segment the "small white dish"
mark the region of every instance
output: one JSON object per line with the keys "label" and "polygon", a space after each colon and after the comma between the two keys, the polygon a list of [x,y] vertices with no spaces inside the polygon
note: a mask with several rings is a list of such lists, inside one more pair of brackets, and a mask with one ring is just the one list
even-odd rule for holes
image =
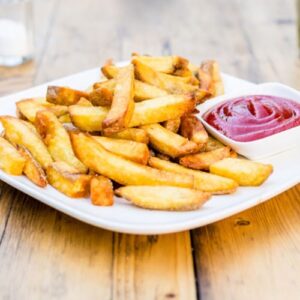
{"label": "small white dish", "polygon": [[214,98],[198,106],[200,112],[198,116],[201,120],[206,128],[212,135],[225,144],[229,146],[238,153],[250,159],[258,160],[267,157],[292,149],[300,145],[300,126],[295,127],[278,133],[255,141],[243,142],[236,141],[226,136],[206,122],[203,118],[203,116],[209,109],[222,103],[238,97],[252,95],[265,95],[276,96],[292,100],[296,102],[300,103],[300,93],[296,90],[279,83],[264,83],[266,84],[254,85],[245,89],[240,90],[239,92],[231,93]]}

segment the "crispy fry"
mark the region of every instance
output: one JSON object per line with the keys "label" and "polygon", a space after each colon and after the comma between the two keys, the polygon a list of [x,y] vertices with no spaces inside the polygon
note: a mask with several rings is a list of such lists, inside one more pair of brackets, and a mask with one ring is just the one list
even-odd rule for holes
{"label": "crispy fry", "polygon": [[114,197],[113,186],[111,180],[106,177],[99,175],[101,176],[96,176],[92,178],[90,185],[91,200],[93,205],[102,206],[109,206],[113,205],[114,201]]}
{"label": "crispy fry", "polygon": [[105,64],[101,69],[101,70],[103,74],[106,78],[111,79],[116,77],[118,73],[120,68],[119,68],[111,63],[112,62],[109,62]]}
{"label": "crispy fry", "polygon": [[0,168],[5,172],[9,174],[17,176],[22,174],[26,161],[26,159],[20,155],[16,149],[6,140],[2,137],[0,137]]}
{"label": "crispy fry", "polygon": [[30,180],[35,184],[40,187],[45,187],[47,186],[47,182],[46,175],[40,164],[38,163],[27,149],[23,147],[19,147],[18,152],[23,156],[26,161],[23,171],[23,172],[28,178]]}
{"label": "crispy fry", "polygon": [[80,99],[77,103],[77,105],[84,106],[89,106],[89,107],[94,105],[87,99],[83,97],[81,98]]}
{"label": "crispy fry", "polygon": [[199,119],[195,116],[190,114],[190,115],[183,116],[181,119],[181,123],[180,130],[181,135],[196,143],[200,145],[203,145],[207,143],[208,139],[208,135],[204,127]]}
{"label": "crispy fry", "polygon": [[199,148],[197,144],[179,135],[168,130],[162,126],[158,124],[153,124],[151,125],[146,125],[142,127],[148,133],[150,140],[151,145],[157,150],[163,154],[165,154],[174,158],[199,151]]}
{"label": "crispy fry", "polygon": [[[169,95],[167,96],[143,101],[139,103],[136,103],[134,113],[131,121],[128,127],[134,127],[142,125],[162,122],[170,119],[174,119],[180,117],[184,114],[193,111],[195,102],[190,96],[182,95]],[[102,122],[106,116],[109,109],[106,107],[84,107],[75,105],[69,107],[69,111],[72,122],[75,126],[82,130],[91,132],[96,131],[102,131]]]}
{"label": "crispy fry", "polygon": [[88,93],[83,91],[76,90],[68,87],[52,86],[48,86],[46,98],[48,102],[55,104],[64,105],[68,106],[71,105],[75,104],[79,101],[81,97],[88,98]]}
{"label": "crispy fry", "polygon": [[36,113],[41,110],[45,110],[46,109],[51,111],[58,117],[62,116],[68,113],[68,109],[67,106],[58,105],[54,105],[45,101],[44,98],[33,98],[31,99],[25,99],[17,102],[16,105],[19,112],[22,116],[24,118],[30,121],[30,122],[34,122],[35,120]]}
{"label": "crispy fry", "polygon": [[70,139],[68,134],[66,130],[63,126],[58,120],[53,113],[45,110],[43,111],[39,111],[36,116],[36,127],[49,151],[54,161],[63,161],[75,168],[82,173],[86,173],[87,169],[76,157],[73,151]]}
{"label": "crispy fry", "polygon": [[196,189],[215,194],[230,194],[234,192],[238,186],[238,185],[235,181],[228,178],[223,177],[208,173],[200,171],[192,170],[181,166],[177,164],[154,157],[150,157],[149,161],[149,165],[153,167],[158,169],[176,173],[183,174],[188,174],[194,176],[194,188]]}
{"label": "crispy fry", "polygon": [[93,136],[95,140],[101,144],[105,149],[113,153],[132,161],[145,165],[148,163],[149,155],[149,150],[146,144],[144,143],[138,143],[138,142],[121,139],[116,139],[107,137],[97,136]]}
{"label": "crispy fry", "polygon": [[201,66],[201,70],[207,74],[211,77],[211,84],[210,91],[213,96],[218,96],[224,94],[224,85],[221,76],[218,63],[216,61],[210,60],[206,60],[208,61],[204,61]]}
{"label": "crispy fry", "polygon": [[212,151],[217,149],[225,147],[224,146],[224,144],[223,144],[219,141],[213,137],[212,136],[208,136],[208,139],[206,143],[203,147],[202,149],[201,147],[201,151],[206,152]]}
{"label": "crispy fry", "polygon": [[158,153],[156,155],[152,155],[152,156],[156,156],[158,158],[163,160],[170,161],[170,157],[164,154]]}
{"label": "crispy fry", "polygon": [[41,139],[36,130],[31,123],[9,116],[1,116],[0,119],[5,130],[5,137],[14,145],[23,146],[29,150],[32,155],[45,170],[48,165],[53,161],[46,147],[43,143]]}
{"label": "crispy fry", "polygon": [[134,92],[134,76],[133,67],[134,66],[130,65],[121,69],[116,78],[116,85],[113,98],[112,104],[110,109],[107,115],[103,121],[102,125],[104,132],[109,133],[119,132],[120,131],[128,126],[131,120],[134,110],[134,102],[133,98]]}
{"label": "crispy fry", "polygon": [[183,82],[181,77],[178,77],[167,74],[161,73],[156,71],[147,65],[136,59],[133,59],[132,63],[134,64],[136,78],[142,81],[155,86],[168,92],[172,94],[189,94],[193,96],[197,102],[201,102],[201,101],[207,94],[207,92],[198,88],[197,86]]}
{"label": "crispy fry", "polygon": [[199,74],[197,74],[200,81],[200,88],[207,91],[211,95],[213,95],[214,91],[213,88],[213,83],[211,75],[207,73],[200,68],[199,67],[198,73]]}
{"label": "crispy fry", "polygon": [[58,117],[59,122],[62,123],[71,123],[71,119],[69,114],[68,114]]}
{"label": "crispy fry", "polygon": [[79,133],[71,132],[70,134],[75,153],[79,158],[88,168],[117,182],[124,185],[165,185],[187,187],[192,188],[194,183],[193,177],[189,175],[183,175],[162,171],[127,160],[106,150],[91,137],[83,133]]}
{"label": "crispy fry", "polygon": [[[116,82],[115,79],[110,79],[110,80],[102,82],[97,83],[93,86],[96,87],[89,97],[93,104],[98,105],[110,105],[112,101],[115,86]],[[154,86],[150,85],[138,80],[134,80],[134,101],[139,102],[145,100],[166,96],[168,93],[164,90],[158,88]]]}
{"label": "crispy fry", "polygon": [[155,186],[127,186],[119,188],[115,191],[117,195],[121,196],[130,201],[137,206],[148,209],[160,210],[177,211],[185,211],[198,209],[202,205],[210,198],[210,194],[202,191],[187,188],[168,186],[159,187]]}
{"label": "crispy fry", "polygon": [[166,129],[171,131],[175,133],[177,133],[179,129],[181,121],[180,118],[178,118],[174,119],[168,120],[162,123],[162,126],[166,128]]}
{"label": "crispy fry", "polygon": [[179,159],[179,163],[185,167],[200,170],[208,170],[210,166],[211,165],[218,161],[228,157],[230,156],[230,148],[228,147],[225,147],[207,152],[203,152],[182,157]]}
{"label": "crispy fry", "polygon": [[47,174],[48,182],[55,188],[66,195],[73,198],[78,198],[85,197],[89,194],[90,183],[92,176],[79,173],[78,170],[70,166],[64,162],[54,162],[48,166],[47,170]]}
{"label": "crispy fry", "polygon": [[210,172],[218,175],[233,179],[241,185],[244,186],[258,186],[262,184],[270,175],[273,171],[272,165],[268,164],[264,164],[243,159],[235,158],[226,158],[222,160],[215,163],[210,166]]}
{"label": "crispy fry", "polygon": [[149,143],[149,137],[145,130],[144,130],[140,128],[128,128],[118,132],[107,136],[109,137],[135,141],[136,142],[147,144]]}

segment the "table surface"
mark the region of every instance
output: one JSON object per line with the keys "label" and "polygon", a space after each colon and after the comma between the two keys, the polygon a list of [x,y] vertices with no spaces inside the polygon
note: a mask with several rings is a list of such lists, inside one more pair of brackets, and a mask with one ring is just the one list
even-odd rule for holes
{"label": "table surface", "polygon": [[[0,299],[122,299],[126,300],[171,299],[299,299],[300,281],[300,185],[293,188],[265,203],[219,222],[195,230],[160,236],[138,236],[115,233],[90,226],[65,215],[0,182],[1,191],[0,204]],[[186,0],[161,1],[133,0],[88,0],[75,2],[71,0],[36,0],[35,5],[35,16],[37,48],[35,61],[13,69],[0,68],[0,94],[5,95],[50,80],[100,65],[108,58],[119,60],[128,59],[132,51],[157,55],[179,54],[198,64],[204,58],[214,58],[219,61],[224,72],[255,82],[278,81],[300,89],[300,80],[296,33],[296,8],[293,0],[226,0],[212,0],[208,1]]]}

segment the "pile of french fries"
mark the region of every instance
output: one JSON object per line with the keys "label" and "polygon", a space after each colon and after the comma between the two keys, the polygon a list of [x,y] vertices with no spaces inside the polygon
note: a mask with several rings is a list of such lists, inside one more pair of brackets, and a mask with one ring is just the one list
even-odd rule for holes
{"label": "pile of french fries", "polygon": [[42,189],[49,184],[69,197],[78,198],[90,196],[92,204],[103,206],[114,205],[114,194],[122,197],[143,208],[162,210],[190,210],[198,208],[214,194],[227,194],[235,192],[238,186],[256,186],[262,184],[272,172],[272,166],[238,158],[236,153],[209,135],[195,114],[197,104],[224,93],[224,89],[218,65],[215,61],[205,61],[198,67],[191,64],[187,59],[177,56],[156,57],[134,54],[130,64],[124,67],[118,67],[110,61],[101,68],[104,78],[85,91],[74,90],[68,87],[49,86],[45,97],[20,100],[17,104],[17,117],[7,116],[0,117],[4,130],[0,139],[0,168],[11,175],[24,175]]}

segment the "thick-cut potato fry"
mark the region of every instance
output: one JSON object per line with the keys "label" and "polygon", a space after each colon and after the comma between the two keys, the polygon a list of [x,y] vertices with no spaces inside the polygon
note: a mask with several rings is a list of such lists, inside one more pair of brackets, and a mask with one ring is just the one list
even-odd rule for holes
{"label": "thick-cut potato fry", "polygon": [[110,109],[107,115],[103,121],[102,125],[104,132],[109,133],[118,132],[127,127],[131,120],[134,110],[134,102],[133,98],[134,94],[134,75],[133,66],[129,64],[129,66],[122,68],[119,72],[116,78],[116,85],[113,98],[112,104]]}
{"label": "thick-cut potato fry", "polygon": [[[129,127],[134,127],[147,124],[159,123],[168,120],[177,118],[189,112],[193,111],[195,103],[191,97],[186,95],[169,95],[162,97],[144,101],[135,104],[135,109]],[[75,126],[84,131],[102,131],[102,123],[108,112],[109,108],[105,107],[84,107],[76,105],[69,107],[69,111],[72,122]]]}
{"label": "thick-cut potato fry", "polygon": [[189,61],[186,59],[179,56],[163,56],[159,57],[147,56],[133,56],[133,58],[138,60],[145,64],[149,65],[150,67],[159,72],[176,75],[181,76],[190,75],[189,68],[188,70]]}
{"label": "thick-cut potato fry", "polygon": [[147,65],[136,59],[133,59],[132,63],[134,64],[136,78],[142,81],[155,86],[164,90],[172,94],[188,94],[192,95],[198,103],[207,95],[207,91],[199,89],[197,86],[183,82],[181,77],[178,77],[167,74],[161,73],[156,71]]}
{"label": "thick-cut potato fry", "polygon": [[152,156],[156,156],[158,158],[163,160],[170,161],[170,157],[164,154],[158,153],[156,155],[152,155]]}
{"label": "thick-cut potato fry", "polygon": [[258,186],[262,184],[270,175],[273,171],[272,165],[268,164],[264,164],[243,159],[235,158],[226,158],[222,160],[215,163],[210,166],[210,172],[218,175],[233,179],[234,180],[240,184],[238,185],[247,186]]}
{"label": "thick-cut potato fry", "polygon": [[[94,105],[110,105],[112,101],[114,90],[116,83],[115,79],[111,79],[106,81],[97,83],[94,85],[95,89],[91,94],[90,92],[89,98]],[[164,90],[158,88],[152,85],[150,85],[138,80],[134,80],[134,101],[139,102],[145,100],[166,96],[168,93]]]}
{"label": "thick-cut potato fry", "polygon": [[93,136],[95,140],[101,144],[105,149],[113,153],[132,161],[145,165],[148,163],[149,155],[150,157],[148,146],[144,143],[138,143],[138,142],[121,139],[116,139],[107,137],[97,136]]}
{"label": "thick-cut potato fry", "polygon": [[45,110],[46,109],[51,111],[58,117],[68,114],[68,110],[67,106],[59,105],[54,105],[45,101],[46,100],[42,101],[43,98],[35,98],[31,99],[25,99],[17,102],[16,105],[18,110],[22,117],[24,117],[31,122],[34,122],[35,120],[36,113],[41,110]]}
{"label": "thick-cut potato fry", "polygon": [[199,69],[197,75],[200,82],[200,88],[208,91],[210,95],[213,95],[214,91],[213,87],[213,83],[211,75],[207,73],[200,68]]}
{"label": "thick-cut potato fry", "polygon": [[167,161],[154,157],[150,157],[149,161],[149,165],[153,167],[158,169],[176,173],[183,174],[188,174],[194,176],[194,188],[197,189],[215,194],[231,194],[237,189],[238,185],[234,180],[216,175],[200,171],[192,170],[171,162]]}
{"label": "thick-cut potato fry", "polygon": [[77,105],[84,106],[93,106],[93,104],[87,99],[83,97],[81,98],[80,99],[77,103]]}
{"label": "thick-cut potato fry", "polygon": [[113,186],[111,180],[106,177],[99,175],[101,176],[96,176],[92,178],[90,185],[90,189],[91,199],[93,205],[102,206],[109,206],[113,205],[114,201],[114,195]]}
{"label": "thick-cut potato fry", "polygon": [[12,145],[6,140],[2,137],[0,137],[0,168],[5,172],[9,174],[17,176],[22,174],[26,161],[26,159],[21,155],[19,153],[14,147],[13,145]]}
{"label": "thick-cut potato fry", "polygon": [[48,182],[55,188],[66,195],[73,198],[78,198],[85,197],[88,195],[90,188],[90,182],[92,177],[93,176],[79,173],[78,170],[70,166],[64,162],[54,162],[47,167],[47,174]]}
{"label": "thick-cut potato fry", "polygon": [[210,198],[210,194],[202,191],[187,188],[168,186],[159,187],[155,186],[127,186],[119,188],[115,191],[117,195],[121,196],[130,201],[137,206],[148,209],[160,210],[175,211],[185,211],[198,209],[201,206]]}
{"label": "thick-cut potato fry", "polygon": [[180,130],[181,135],[196,143],[200,145],[203,145],[207,143],[208,139],[208,135],[204,127],[199,119],[195,116],[190,114],[190,115],[183,116],[181,119],[181,123]]}
{"label": "thick-cut potato fry", "polygon": [[110,62],[108,63],[106,63],[101,69],[101,70],[103,74],[107,79],[111,79],[116,77],[118,75],[119,71],[120,68],[114,65]]}
{"label": "thick-cut potato fry", "polygon": [[47,182],[46,175],[40,164],[38,163],[27,149],[23,147],[19,147],[18,151],[26,160],[25,166],[24,167],[23,172],[27,177],[30,180],[35,184],[40,187],[43,187],[47,186]]}
{"label": "thick-cut potato fry", "polygon": [[211,92],[213,96],[217,96],[225,94],[224,93],[224,85],[221,76],[218,63],[216,61],[210,60],[208,60],[203,62],[200,68],[201,68],[202,72],[203,70],[206,74],[210,75],[212,81],[212,85],[210,91]]}
{"label": "thick-cut potato fry", "polygon": [[86,173],[87,169],[77,158],[74,153],[69,136],[67,131],[55,116],[54,114],[48,111],[44,110],[45,111],[39,111],[36,116],[36,120],[35,124],[38,131],[43,139],[46,146],[54,161],[63,161],[75,168],[82,173]]}
{"label": "thick-cut potato fry", "polygon": [[71,119],[69,114],[68,114],[58,117],[59,122],[62,123],[71,123]]}
{"label": "thick-cut potato fry", "polygon": [[81,97],[88,98],[88,93],[83,91],[76,90],[68,87],[52,86],[48,86],[46,98],[48,102],[55,104],[64,105],[68,106],[71,105],[75,104],[79,101]]}
{"label": "thick-cut potato fry", "polygon": [[207,141],[203,147],[202,149],[201,147],[201,151],[206,152],[212,151],[220,148],[224,148],[222,147],[226,146],[219,141],[211,136],[208,136],[208,140]]}
{"label": "thick-cut potato fry", "polygon": [[193,188],[194,180],[192,176],[188,175],[174,174],[176,173],[162,171],[127,160],[106,150],[91,137],[83,133],[70,132],[70,134],[74,150],[79,159],[90,169],[111,179],[123,185],[165,185],[186,187]]}
{"label": "thick-cut potato fry", "polygon": [[149,143],[149,137],[145,130],[144,130],[140,128],[128,128],[119,132],[108,135],[108,137],[127,140],[131,140],[137,142],[147,144]]}
{"label": "thick-cut potato fry", "polygon": [[203,152],[182,157],[179,159],[179,163],[185,167],[200,170],[208,170],[210,166],[211,165],[216,162],[228,157],[230,157],[230,148],[228,147],[225,147],[207,152]]}
{"label": "thick-cut potato fry", "polygon": [[149,135],[150,143],[153,147],[153,148],[157,150],[163,154],[165,154],[174,158],[199,151],[199,146],[195,143],[179,135],[168,130],[159,124],[152,124],[150,125],[146,125],[142,127]]}
{"label": "thick-cut potato fry", "polygon": [[8,116],[1,116],[0,119],[5,130],[5,137],[14,145],[23,146],[29,150],[32,155],[45,170],[48,165],[53,161],[46,147],[42,141],[41,138],[32,124],[14,117]]}
{"label": "thick-cut potato fry", "polygon": [[168,120],[162,123],[163,127],[164,127],[168,130],[173,131],[171,132],[177,133],[179,129],[181,121],[180,118],[178,118],[174,119]]}

